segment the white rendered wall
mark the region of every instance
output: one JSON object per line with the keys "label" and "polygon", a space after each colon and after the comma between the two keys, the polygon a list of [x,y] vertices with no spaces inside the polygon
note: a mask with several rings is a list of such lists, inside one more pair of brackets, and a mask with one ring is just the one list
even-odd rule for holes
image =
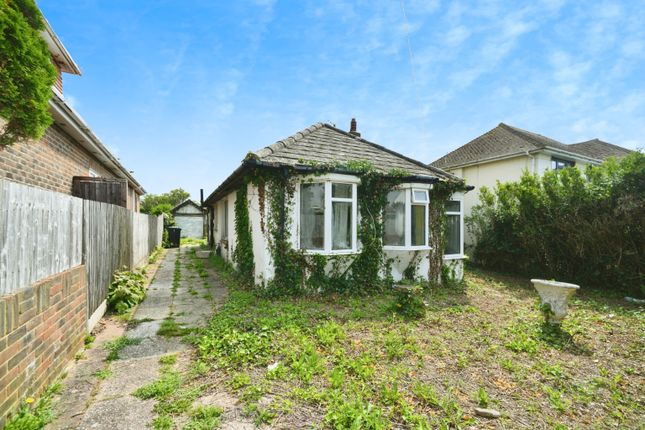
{"label": "white rendered wall", "polygon": [[[259,194],[258,188],[249,183],[247,192],[249,213],[249,217],[251,228],[253,246],[253,250],[255,266],[255,280],[256,284],[262,284],[273,277],[273,267],[271,263],[270,254],[268,248],[265,234],[266,230],[266,215],[267,211],[265,199],[264,215],[261,212]],[[262,219],[264,219],[264,227],[262,224]]]}
{"label": "white rendered wall", "polygon": [[[262,230],[258,188],[252,185],[248,185],[247,195],[255,265],[255,280],[257,284],[261,284],[271,279],[274,275],[274,270],[266,238],[266,224],[264,233]],[[236,245],[234,213],[234,205],[237,193],[232,192],[226,198],[216,202],[217,212],[216,219],[217,229],[213,230],[214,244],[219,247],[222,257],[232,263],[232,253]],[[392,265],[392,275],[396,281],[400,280],[414,255],[416,251],[410,250],[385,250],[386,257],[395,259]],[[290,209],[289,214],[292,221],[289,231],[293,247],[297,250],[299,233],[298,225],[299,219],[299,186],[296,185],[292,208]],[[427,279],[429,265],[428,256],[428,249],[418,250],[419,262],[417,272],[417,277]],[[224,221],[223,213],[225,200],[229,216],[229,231],[228,250],[222,240]],[[452,260],[445,260],[445,264],[453,264],[463,267],[461,258]],[[419,184],[419,188],[427,188],[427,184]],[[265,211],[268,212],[268,206],[265,202]],[[458,274],[463,275],[463,269]]]}

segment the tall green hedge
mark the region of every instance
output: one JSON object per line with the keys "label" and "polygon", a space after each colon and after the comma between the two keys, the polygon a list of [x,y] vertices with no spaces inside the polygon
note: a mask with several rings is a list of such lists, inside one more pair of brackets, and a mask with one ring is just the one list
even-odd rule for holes
{"label": "tall green hedge", "polygon": [[519,182],[500,184],[492,191],[485,189],[480,190],[481,205],[475,207],[467,220],[468,228],[474,233],[477,243],[473,251],[474,260],[481,265],[498,270],[518,272],[530,276],[580,283],[584,287],[627,290],[635,294],[645,294],[645,154],[636,152],[618,161],[611,159],[599,166],[589,167],[583,172],[576,168],[569,168],[559,171],[548,171],[541,177],[525,173]]}
{"label": "tall green hedge", "polygon": [[48,108],[48,102],[51,97],[51,88],[57,76],[46,43],[38,33],[45,28],[42,16],[33,0],[0,0],[0,117],[7,121],[0,130],[0,147],[10,145],[20,140],[31,138],[40,138],[52,121]]}

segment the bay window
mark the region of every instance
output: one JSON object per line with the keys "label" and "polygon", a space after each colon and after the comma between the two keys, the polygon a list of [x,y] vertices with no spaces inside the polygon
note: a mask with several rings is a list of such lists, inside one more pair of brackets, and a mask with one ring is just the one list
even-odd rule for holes
{"label": "bay window", "polygon": [[405,218],[406,208],[405,190],[395,190],[390,192],[389,192],[387,197],[388,203],[384,212],[384,246],[405,246]]}
{"label": "bay window", "polygon": [[429,200],[428,191],[424,189],[408,188],[403,188],[389,192],[387,198],[388,202],[384,211],[384,235],[383,242],[385,247],[390,248],[426,248],[428,245],[428,206]]}
{"label": "bay window", "polygon": [[446,246],[444,252],[444,256],[449,257],[461,256],[463,253],[462,247],[463,239],[463,233],[462,200],[450,200],[445,203],[445,208],[447,220],[446,225]]}
{"label": "bay window", "polygon": [[356,251],[356,227],[357,221],[356,184],[326,181],[324,182],[304,183],[300,184],[299,215],[299,243],[300,249],[330,253],[344,253]]}

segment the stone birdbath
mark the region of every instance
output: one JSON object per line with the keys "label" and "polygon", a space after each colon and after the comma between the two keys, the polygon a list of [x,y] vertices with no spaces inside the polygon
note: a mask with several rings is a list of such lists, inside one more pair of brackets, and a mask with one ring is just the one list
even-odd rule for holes
{"label": "stone birdbath", "polygon": [[567,314],[568,310],[568,301],[575,293],[579,289],[579,285],[551,280],[531,279],[534,287],[537,291],[541,299],[542,306],[550,308],[550,311],[547,311],[547,322],[553,324],[560,324]]}

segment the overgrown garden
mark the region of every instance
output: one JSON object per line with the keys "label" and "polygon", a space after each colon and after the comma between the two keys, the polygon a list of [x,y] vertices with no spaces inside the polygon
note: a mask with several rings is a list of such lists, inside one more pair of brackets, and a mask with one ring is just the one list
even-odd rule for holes
{"label": "overgrown garden", "polygon": [[611,159],[599,166],[589,167],[583,172],[576,168],[547,171],[542,178],[525,173],[519,182],[500,184],[493,190],[480,189],[481,205],[475,207],[467,222],[478,243],[472,253],[477,264],[504,272],[514,272],[534,277],[572,282],[608,290],[621,289],[633,294],[645,295],[645,154],[636,152],[618,161]]}
{"label": "overgrown garden", "polygon": [[[233,257],[238,273],[244,284],[249,285],[254,283],[254,259],[247,198],[247,184],[253,184],[258,190],[261,219],[260,227],[267,240],[275,272],[274,277],[261,286],[260,293],[271,296],[296,295],[305,293],[335,293],[368,294],[381,291],[392,284],[391,268],[392,260],[386,258],[383,248],[383,212],[387,203],[387,194],[410,176],[407,172],[395,169],[385,174],[376,170],[368,161],[354,161],[343,164],[304,163],[310,167],[313,177],[335,170],[360,177],[357,197],[359,210],[358,239],[361,245],[359,254],[337,256],[309,255],[302,251],[293,248],[290,233],[292,227],[295,188],[301,176],[291,168],[269,169],[256,169],[238,190],[235,209],[235,224],[237,244]],[[465,190],[464,184],[459,182],[436,182],[431,191],[430,216],[433,222],[429,229],[429,242],[434,245],[430,255],[431,265],[427,277],[434,282],[441,283],[444,242],[443,235],[445,222],[444,205],[453,193]],[[418,275],[411,270],[410,281],[429,284],[414,278]]]}

